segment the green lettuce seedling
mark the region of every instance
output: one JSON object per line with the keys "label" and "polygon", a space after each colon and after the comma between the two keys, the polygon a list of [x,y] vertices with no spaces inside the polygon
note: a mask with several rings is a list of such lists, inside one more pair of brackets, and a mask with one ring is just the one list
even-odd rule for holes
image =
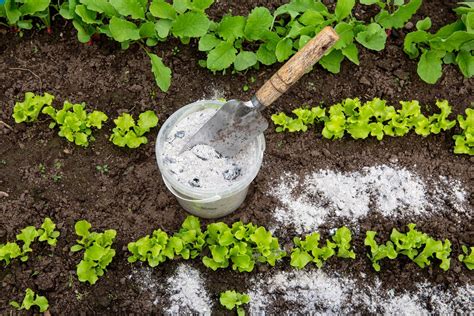
{"label": "green lettuce seedling", "polygon": [[474,109],[469,108],[465,110],[466,118],[459,114],[457,118],[462,132],[462,134],[454,135],[453,138],[455,141],[454,153],[459,154],[463,154],[474,155]]}
{"label": "green lettuce seedling", "polygon": [[47,298],[39,295],[29,288],[27,288],[25,294],[25,296],[21,304],[15,301],[11,301],[10,304],[13,307],[19,310],[30,310],[32,306],[36,306],[38,307],[40,312],[44,312],[49,308],[49,304]]}
{"label": "green lettuce seedling", "polygon": [[291,260],[290,265],[298,269],[303,269],[309,262],[314,262],[318,268],[322,267],[323,263],[335,254],[334,249],[337,245],[326,239],[326,246],[319,247],[320,237],[320,233],[315,232],[306,236],[303,240],[298,237],[296,237],[293,239],[295,246],[292,251],[291,256]]}
{"label": "green lettuce seedling", "polygon": [[20,247],[17,243],[13,242],[8,242],[5,244],[0,244],[0,261],[4,261],[5,265],[8,265],[11,261],[12,259],[16,259],[22,255],[22,251]]}
{"label": "green lettuce seedling", "polygon": [[198,218],[194,216],[188,216],[183,223],[179,231],[172,236],[182,241],[183,248],[175,253],[180,256],[185,260],[192,259],[196,258],[201,252],[205,244],[205,234],[201,231],[201,227],[200,222]]}
{"label": "green lettuce seedling", "polygon": [[[400,101],[401,108],[397,110],[392,106],[387,105],[385,100],[377,98],[363,103],[357,98],[352,99],[348,98],[339,103],[329,107],[329,116],[325,115],[325,110],[319,107],[310,110],[305,108],[298,108],[293,111],[297,118],[290,117],[283,113],[273,114],[272,118],[278,133],[286,130],[290,132],[301,131],[307,131],[309,126],[320,122],[324,124],[322,136],[329,139],[341,139],[347,132],[353,139],[364,139],[370,136],[375,137],[382,141],[385,135],[396,137],[403,136],[413,130],[417,134],[425,137],[431,134],[437,134],[441,131],[445,131],[453,128],[456,122],[448,119],[452,109],[447,101],[436,101],[436,106],[442,111],[427,117],[421,113],[421,107],[417,101]],[[462,144],[462,138],[458,141]]]}
{"label": "green lettuce seedling", "polygon": [[37,95],[31,92],[27,92],[25,95],[25,100],[22,102],[17,102],[13,109],[13,117],[16,123],[27,122],[32,122],[36,121],[44,106],[51,106],[51,105],[55,97],[47,93],[43,94],[45,96]]}
{"label": "green lettuce seedling", "polygon": [[87,147],[94,138],[92,135],[92,128],[102,129],[102,123],[108,119],[107,115],[99,111],[93,111],[92,113],[88,113],[85,109],[85,103],[79,104],[73,104],[67,101],[65,101],[62,110],[57,110],[51,106],[45,107],[42,112],[49,115],[54,121],[49,126],[53,129],[57,124],[60,130],[58,135],[67,139],[68,141],[73,142],[77,145]]}
{"label": "green lettuce seedling", "polygon": [[205,256],[202,260],[204,265],[214,270],[221,268],[227,268],[232,262],[232,269],[241,272],[251,272],[254,268],[256,262],[267,263],[272,266],[287,254],[281,249],[277,238],[273,237],[264,227],[259,227],[250,223],[245,225],[241,222],[236,222],[230,227],[224,223],[220,222],[208,225],[206,232],[206,244],[210,252],[210,256]]}
{"label": "green lettuce seedling", "polygon": [[57,238],[59,237],[60,233],[60,232],[55,230],[56,226],[56,224],[49,218],[45,218],[45,219],[39,230],[38,228],[38,240],[42,242],[46,242],[50,245],[52,246],[56,246],[57,242]]}
{"label": "green lettuce seedling", "polygon": [[148,235],[128,244],[128,249],[132,254],[127,260],[132,263],[138,261],[146,262],[153,268],[169,259],[173,259],[178,256],[186,260],[195,258],[200,254],[205,243],[205,236],[200,227],[200,222],[198,218],[193,216],[188,216],[182,224],[181,229],[170,238],[166,232],[159,229],[154,231],[152,236]]}
{"label": "green lettuce seedling", "polygon": [[236,308],[237,314],[239,316],[243,316],[245,315],[245,311],[242,305],[247,304],[250,302],[250,296],[246,294],[242,294],[232,290],[233,291],[230,290],[223,292],[220,294],[220,298],[219,300],[221,305],[225,307],[229,310],[234,310],[232,309]]}
{"label": "green lettuce seedling", "polygon": [[464,263],[469,270],[473,270],[474,268],[474,247],[472,247],[468,248],[467,246],[463,245],[462,244],[462,248],[463,254],[462,254],[458,256],[458,260]]}
{"label": "green lettuce seedling", "polygon": [[110,140],[116,145],[120,147],[138,148],[141,144],[146,144],[148,141],[144,134],[150,131],[151,128],[156,127],[158,123],[158,119],[156,115],[153,111],[147,111],[140,114],[137,124],[131,115],[127,113],[124,113],[114,120],[116,127],[112,130],[113,134],[110,136]]}
{"label": "green lettuce seedling", "polygon": [[88,282],[93,285],[97,282],[98,278],[102,276],[105,272],[107,267],[113,259],[116,253],[111,247],[116,236],[116,231],[111,229],[110,230],[106,230],[102,233],[90,232],[91,225],[85,220],[83,220],[76,222],[75,227],[76,234],[82,239],[77,240],[77,244],[71,247],[71,251],[74,252],[84,250],[84,254],[83,258],[77,266],[77,274],[80,282]]}
{"label": "green lettuce seedling", "polygon": [[16,236],[16,240],[24,244],[20,247],[16,242],[9,242],[5,244],[0,244],[0,261],[4,261],[7,266],[10,263],[12,259],[19,258],[24,262],[28,260],[28,253],[32,252],[31,244],[36,241],[37,237],[40,242],[46,241],[53,246],[56,244],[59,232],[54,230],[55,225],[50,218],[45,218],[40,229],[37,230],[34,226],[30,226],[26,227]]}
{"label": "green lettuce seedling", "polygon": [[392,242],[388,240],[385,245],[378,245],[376,241],[375,242],[375,237],[377,233],[374,231],[366,231],[366,237],[363,244],[370,247],[370,253],[368,256],[372,263],[373,268],[374,268],[376,272],[380,271],[380,266],[379,261],[385,258],[394,259],[397,257],[397,253]]}
{"label": "green lettuce seedling", "polygon": [[34,226],[29,226],[21,230],[20,234],[16,235],[16,239],[23,242],[22,250],[22,254],[21,255],[20,260],[24,262],[28,260],[28,252],[32,252],[31,245],[35,240],[38,236],[38,232]]}
{"label": "green lettuce seedling", "polygon": [[347,227],[343,226],[344,227],[340,227],[332,237],[333,240],[336,246],[337,251],[336,256],[337,254],[337,257],[354,259],[356,258],[356,254],[355,253],[351,248],[352,235],[350,230]]}
{"label": "green lettuce seedling", "polygon": [[168,259],[174,259],[174,251],[169,251],[170,248],[167,249],[169,237],[168,234],[160,229],[156,229],[152,234],[141,238],[134,242],[130,242],[128,245],[128,249],[132,254],[132,256],[128,257],[128,262],[132,263],[138,261],[147,262],[151,267],[155,267],[164,262]]}

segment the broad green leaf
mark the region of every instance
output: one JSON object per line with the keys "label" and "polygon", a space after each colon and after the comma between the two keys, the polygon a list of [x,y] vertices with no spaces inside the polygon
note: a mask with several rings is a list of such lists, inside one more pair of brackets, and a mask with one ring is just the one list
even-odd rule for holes
{"label": "broad green leaf", "polygon": [[88,9],[99,13],[103,13],[108,17],[117,16],[117,12],[113,6],[107,1],[109,0],[81,0],[80,2],[85,5]]}
{"label": "broad green leaf", "polygon": [[271,65],[275,63],[277,59],[276,60],[275,52],[270,50],[265,46],[267,45],[260,45],[260,46],[256,53],[257,58],[259,62],[265,65]]}
{"label": "broad green leaf", "polygon": [[191,4],[192,8],[192,9],[203,12],[208,8],[214,3],[214,0],[192,0]]}
{"label": "broad green leaf", "polygon": [[189,4],[189,0],[174,0],[173,2],[173,6],[177,12],[181,14],[185,12],[186,10],[190,8],[188,4]]}
{"label": "broad green leaf", "polygon": [[445,53],[441,51],[430,51],[428,50],[423,53],[420,58],[417,69],[417,72],[421,79],[426,82],[432,84],[436,83],[439,78],[441,77],[442,73],[442,59]]}
{"label": "broad green leaf", "polygon": [[199,51],[209,51],[216,47],[221,41],[213,34],[207,34],[200,38],[198,46]]}
{"label": "broad green leaf", "polygon": [[393,28],[398,29],[403,27],[417,11],[421,5],[422,0],[410,0],[410,2],[406,4],[401,6],[392,14],[385,10],[383,10],[376,16],[375,20],[386,29],[390,29]]}
{"label": "broad green leaf", "polygon": [[357,46],[353,43],[349,45],[342,49],[342,54],[346,57],[352,62],[357,65],[359,65],[359,52]]}
{"label": "broad green leaf", "polygon": [[145,11],[143,6],[140,2],[139,0],[109,0],[110,4],[122,15],[126,17],[130,16],[134,19],[145,19]]}
{"label": "broad green leaf", "polygon": [[342,61],[344,58],[344,56],[340,50],[332,50],[329,54],[324,56],[319,62],[322,67],[331,72],[336,74],[340,72],[340,65]]}
{"label": "broad green leaf", "polygon": [[119,42],[123,42],[132,40],[136,40],[140,39],[140,32],[138,28],[135,24],[124,19],[113,17],[111,18],[109,27],[113,38]]}
{"label": "broad green leaf", "polygon": [[217,46],[208,54],[207,61],[207,67],[211,70],[216,71],[223,70],[229,67],[235,62],[237,51],[234,47],[232,43],[223,42]]}
{"label": "broad green leaf", "polygon": [[432,35],[424,31],[416,31],[410,33],[406,35],[404,42],[404,50],[409,56],[411,59],[418,57],[420,52],[417,45],[419,43],[427,42],[431,37]]}
{"label": "broad green leaf", "polygon": [[141,39],[142,38],[146,38],[155,37],[157,32],[156,33],[155,27],[155,23],[151,22],[146,22],[142,24],[141,25],[139,30],[140,34]]}
{"label": "broad green leaf", "polygon": [[474,10],[472,10],[472,12],[467,13],[465,17],[463,17],[463,21],[466,27],[466,31],[470,33],[474,33]]}
{"label": "broad green leaf", "polygon": [[246,51],[241,51],[236,57],[235,61],[234,62],[234,66],[237,71],[242,71],[253,66],[257,63],[257,57],[255,53]]}
{"label": "broad green leaf", "polygon": [[425,31],[431,28],[432,23],[430,18],[428,17],[426,17],[426,18],[417,22],[416,25],[417,30],[424,31]]}
{"label": "broad green leaf", "polygon": [[96,13],[96,12],[88,10],[85,5],[77,5],[75,9],[76,14],[81,18],[84,23],[91,24],[95,24],[99,22],[100,21],[96,21],[97,14]]}
{"label": "broad green leaf", "polygon": [[218,25],[217,32],[224,40],[229,40],[231,41],[235,39],[242,38],[244,35],[244,29],[246,22],[246,18],[242,16],[225,16]]}
{"label": "broad green leaf", "polygon": [[146,131],[147,132],[152,128],[156,127],[158,123],[158,118],[155,113],[155,112],[150,110],[144,112],[139,115],[139,118],[137,124],[140,128],[142,131]]}
{"label": "broad green leaf", "polygon": [[179,15],[173,23],[172,26],[172,31],[175,36],[184,38],[185,37],[200,37],[206,34],[210,25],[210,22],[208,18],[205,14],[196,12],[186,12],[186,13]]}
{"label": "broad green leaf", "polygon": [[289,38],[284,38],[278,43],[276,49],[275,54],[279,62],[282,62],[288,59],[293,53],[293,41]]}
{"label": "broad green leaf", "polygon": [[154,75],[156,83],[163,92],[167,92],[170,86],[171,82],[171,69],[169,68],[163,63],[161,58],[154,54],[149,53],[148,56],[149,55],[151,62],[152,67],[152,71]]}
{"label": "broad green leaf", "polygon": [[456,62],[458,65],[462,73],[466,78],[470,78],[474,76],[474,57],[471,52],[467,51],[460,51],[457,56],[456,58]]}
{"label": "broad green leaf", "polygon": [[319,12],[311,9],[306,11],[300,16],[298,20],[304,25],[309,26],[316,26],[324,22],[324,18],[322,14]]}
{"label": "broad green leaf", "polygon": [[81,220],[75,223],[75,231],[78,236],[85,237],[89,235],[89,230],[91,227],[90,223],[85,220]]}
{"label": "broad green leaf", "polygon": [[356,37],[356,40],[365,47],[376,51],[380,51],[384,49],[387,37],[385,31],[379,24],[375,23],[371,23],[366,27],[365,31],[359,32]]}
{"label": "broad green leaf", "polygon": [[[45,10],[49,7],[50,3],[50,0],[22,0],[23,4],[20,8],[22,15],[31,15]],[[21,1],[16,1],[19,2]]]}
{"label": "broad green leaf", "polygon": [[84,282],[88,282],[93,285],[97,282],[98,278],[94,268],[95,264],[94,263],[89,261],[81,260],[81,261],[77,266],[77,273],[79,281]]}
{"label": "broad green leaf", "polygon": [[257,7],[252,10],[247,19],[247,22],[244,31],[246,38],[250,40],[257,40],[262,39],[266,31],[268,31],[272,25],[273,21],[273,17],[268,9],[264,7]]}
{"label": "broad green leaf", "polygon": [[172,20],[176,19],[177,14],[175,8],[170,4],[163,0],[153,0],[151,4],[149,9],[151,14],[155,17]]}
{"label": "broad green leaf", "polygon": [[335,49],[341,49],[353,43],[354,37],[353,25],[350,24],[345,22],[340,22],[335,26],[335,30],[338,34],[340,38],[336,44],[334,46]]}
{"label": "broad green leaf", "polygon": [[74,28],[77,30],[78,34],[78,40],[82,43],[86,43],[90,41],[91,37],[94,33],[93,29],[92,29],[88,27],[90,26],[81,24],[78,20],[74,20],[73,23]]}
{"label": "broad green leaf", "polygon": [[335,11],[335,15],[338,21],[342,20],[350,15],[355,4],[355,0],[338,0],[336,6]]}
{"label": "broad green leaf", "polygon": [[7,0],[4,5],[4,7],[8,21],[10,25],[15,25],[19,20],[22,15],[22,13],[15,5],[13,1],[14,0]]}
{"label": "broad green leaf", "polygon": [[155,30],[160,38],[165,38],[168,36],[171,29],[172,23],[172,21],[163,19],[159,19],[155,24]]}

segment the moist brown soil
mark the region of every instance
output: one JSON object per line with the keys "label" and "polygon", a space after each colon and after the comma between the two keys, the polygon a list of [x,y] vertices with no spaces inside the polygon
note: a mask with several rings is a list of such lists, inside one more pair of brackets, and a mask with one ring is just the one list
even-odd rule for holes
{"label": "moist brown soil", "polygon": [[[56,96],[55,106],[59,106],[63,101],[86,102],[89,108],[103,111],[112,119],[125,110],[135,115],[150,108],[159,113],[161,122],[182,106],[199,99],[219,97],[248,99],[279,66],[265,67],[242,74],[228,75],[214,74],[199,67],[197,61],[205,56],[197,51],[196,42],[186,47],[175,40],[160,44],[154,49],[173,70],[172,86],[166,95],[155,86],[146,54],[136,45],[125,51],[103,38],[89,47],[79,43],[72,28],[61,20],[54,23],[54,35],[33,31],[21,38],[5,29],[0,30],[0,119],[12,127],[0,126],[0,190],[8,193],[9,197],[0,197],[0,243],[14,240],[16,234],[27,225],[39,225],[47,215],[58,224],[61,235],[56,249],[37,244],[27,263],[14,262],[0,271],[0,314],[10,313],[9,300],[19,300],[27,286],[48,297],[52,314],[162,313],[167,304],[165,292],[144,290],[130,277],[140,266],[127,263],[126,244],[159,228],[174,232],[187,215],[164,185],[155,161],[154,144],[157,128],[149,136],[149,143],[136,150],[118,149],[107,140],[113,123],[111,119],[101,131],[96,132],[97,139],[88,149],[78,148],[58,136],[45,120],[30,125],[14,123],[11,117],[14,101],[22,100],[25,92],[48,92]],[[460,180],[468,194],[468,210],[472,216],[474,184],[474,158],[452,154],[454,131],[424,138],[413,135],[396,139],[354,141],[348,138],[338,141],[323,140],[318,132],[276,134],[272,128],[265,132],[267,148],[262,169],[252,186],[246,201],[238,211],[222,220],[229,223],[239,219],[267,226],[275,224],[270,213],[278,206],[278,201],[266,194],[285,170],[301,175],[322,168],[349,172],[365,166],[393,163],[411,169],[428,179],[433,175],[442,175]],[[344,61],[340,75],[331,74],[317,67],[265,112],[266,118],[278,111],[288,112],[301,105],[333,104],[347,97],[359,97],[365,100],[377,97],[384,98],[395,104],[400,100],[418,99],[429,113],[434,111],[434,101],[439,98],[449,100],[457,115],[473,103],[474,81],[465,79],[456,67],[445,65],[443,78],[435,85],[424,84],[416,74],[416,61],[409,60],[402,50],[403,37],[406,30],[392,33],[385,50],[378,53],[361,49],[361,67]],[[354,243],[358,258],[353,261],[333,259],[323,269],[358,279],[363,272],[371,283],[377,275],[386,289],[411,290],[416,282],[428,281],[451,288],[473,282],[473,274],[452,259],[452,267],[447,273],[434,266],[421,270],[412,263],[396,260],[383,263],[382,272],[375,274],[366,258],[362,234],[356,234]],[[117,254],[104,276],[93,287],[78,282],[74,269],[81,255],[69,253],[69,247],[75,243],[74,222],[86,218],[96,230],[116,229],[118,233],[115,247]],[[449,238],[453,245],[453,254],[458,255],[461,244],[474,244],[474,223],[447,211],[441,215],[417,219],[418,227],[437,238]],[[197,260],[190,264],[202,271],[215,303],[219,292],[228,289],[246,290],[254,273],[242,274],[226,270],[212,273]],[[416,18],[432,17],[434,29],[456,19],[451,10],[456,1],[425,1]],[[215,19],[230,11],[236,14],[247,14],[254,6],[263,5],[273,9],[284,1],[248,1],[215,3],[209,12]],[[385,239],[393,227],[401,227],[409,221],[388,219],[373,214],[357,223],[361,230],[377,230]],[[153,280],[163,284],[178,264],[174,260],[152,270]],[[320,228],[325,237],[331,228],[344,224],[336,220]],[[273,269],[259,268],[260,272],[271,273],[276,269],[288,269],[289,263],[285,261]],[[283,244],[289,242],[294,233],[291,229],[279,237]],[[355,14],[368,19],[373,13],[360,7]],[[248,92],[241,90],[252,76],[257,79]],[[109,165],[110,172],[102,174],[96,170],[96,165]],[[217,313],[224,313],[223,309],[216,307]],[[56,183],[52,176],[61,176]],[[44,165],[44,172],[40,171],[39,164]],[[363,306],[355,308],[364,313]]]}

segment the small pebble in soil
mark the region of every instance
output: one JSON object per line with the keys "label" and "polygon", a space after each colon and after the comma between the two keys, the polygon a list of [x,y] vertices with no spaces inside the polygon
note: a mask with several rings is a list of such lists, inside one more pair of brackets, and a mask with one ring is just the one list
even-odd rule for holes
{"label": "small pebble in soil", "polygon": [[247,174],[252,165],[256,164],[255,146],[248,146],[233,157],[226,157],[217,152],[213,147],[204,144],[200,144],[180,154],[180,151],[188,141],[202,126],[209,119],[215,114],[216,109],[208,108],[191,114],[177,122],[170,132],[164,143],[164,147],[162,150],[162,159],[167,168],[169,173],[175,177],[177,181],[191,188],[228,188]]}

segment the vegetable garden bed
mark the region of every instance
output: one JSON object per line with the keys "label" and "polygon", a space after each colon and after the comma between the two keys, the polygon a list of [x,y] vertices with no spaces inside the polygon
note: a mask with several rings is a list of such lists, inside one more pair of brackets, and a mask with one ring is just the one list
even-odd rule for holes
{"label": "vegetable garden bed", "polygon": [[[232,98],[245,99],[253,93],[278,69],[278,64],[236,73],[215,74],[199,65],[199,60],[207,58],[193,38],[186,46],[173,37],[151,48],[172,71],[171,85],[165,94],[156,84],[147,54],[138,44],[125,50],[102,35],[90,45],[81,44],[71,23],[57,16],[52,23],[52,34],[37,30],[25,31],[21,37],[0,25],[0,244],[12,242],[22,229],[32,225],[39,228],[46,217],[52,218],[60,234],[55,247],[42,242],[33,243],[27,262],[16,258],[7,266],[0,260],[0,314],[12,313],[11,300],[21,303],[27,287],[48,299],[50,314],[174,313],[195,312],[224,314],[227,310],[219,304],[219,293],[230,290],[248,294],[251,302],[243,308],[256,314],[263,311],[274,314],[315,312],[412,314],[425,313],[447,314],[472,312],[474,308],[473,272],[457,259],[463,246],[474,246],[474,157],[467,155],[455,155],[453,135],[461,133],[459,126],[423,138],[412,131],[404,136],[355,140],[347,136],[337,140],[323,139],[322,127],[317,124],[304,133],[276,133],[273,123],[265,133],[267,146],[262,167],[241,209],[221,220],[229,225],[237,221],[266,227],[277,238],[282,249],[291,254],[293,237],[302,237],[316,231],[321,234],[321,246],[339,227],[347,226],[351,232],[355,259],[332,256],[319,270],[313,262],[300,270],[293,268],[289,256],[279,260],[275,266],[257,264],[251,273],[234,271],[231,267],[214,271],[204,265],[201,258],[168,260],[153,268],[144,262],[129,263],[129,243],[160,229],[171,235],[177,232],[188,215],[164,185],[155,160],[154,145],[159,126],[180,107],[200,99]],[[390,34],[382,51],[360,49],[360,67],[344,59],[339,74],[333,74],[317,66],[263,114],[270,120],[272,114],[287,113],[301,106],[328,107],[349,98],[359,98],[364,102],[379,98],[398,108],[399,100],[418,100],[426,117],[439,112],[435,100],[447,100],[452,108],[451,121],[473,106],[474,79],[465,78],[456,65],[444,65],[442,77],[433,85],[422,81],[417,73],[417,60],[411,60],[403,51],[403,41],[416,22],[430,16],[433,31],[457,19],[454,1],[424,1],[410,23]],[[54,107],[60,109],[64,101],[87,104],[86,109],[102,111],[109,117],[100,130],[93,130],[94,139],[86,149],[69,142],[48,126],[52,120],[42,113],[36,122],[16,124],[12,116],[15,103],[24,101],[26,91],[55,96]],[[370,247],[365,246],[366,231],[376,231],[378,245],[388,241],[393,228],[406,233],[408,223],[416,223],[416,229],[440,241],[449,240],[452,248],[450,266],[446,272],[441,267],[439,258],[423,269],[406,256],[380,260],[380,271],[376,272],[369,257]],[[79,282],[75,267],[83,258],[82,249],[70,252],[77,239],[75,223],[86,219],[92,226],[91,231],[117,230],[112,246],[116,254],[104,273],[93,285]],[[135,149],[116,147],[109,139],[116,117],[125,112],[136,118],[148,109],[158,114],[159,124],[146,135],[148,142]],[[265,6],[272,12],[285,1],[241,1],[229,3],[215,2],[206,12],[211,20],[219,20],[227,13],[247,15],[257,6]],[[380,9],[357,4],[352,13],[360,20],[369,21]],[[333,11],[336,1],[322,1]],[[201,220],[202,228],[216,221]]]}

